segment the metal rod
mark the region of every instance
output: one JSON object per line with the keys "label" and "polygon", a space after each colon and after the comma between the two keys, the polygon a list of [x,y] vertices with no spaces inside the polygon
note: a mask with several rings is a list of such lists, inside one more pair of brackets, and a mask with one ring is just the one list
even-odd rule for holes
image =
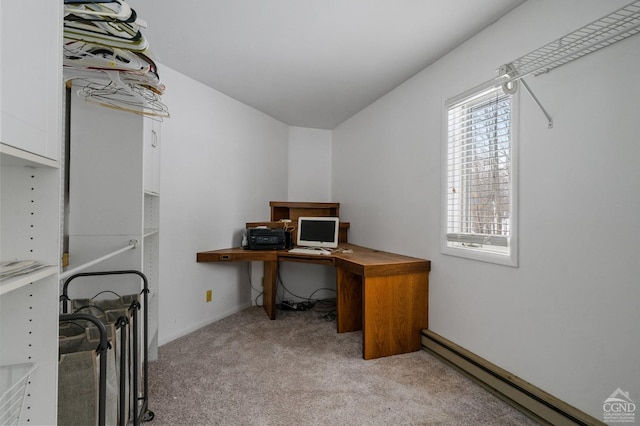
{"label": "metal rod", "polygon": [[133,391],[132,400],[134,405],[133,422],[134,426],[139,426],[140,422],[139,409],[139,366],[139,332],[138,313],[137,311],[140,307],[139,303],[136,303],[132,310],[133,337],[132,335],[134,352],[133,353],[133,373],[134,377],[133,382]]}
{"label": "metal rod", "polygon": [[71,269],[64,272],[59,275],[59,279],[62,280],[67,278],[79,272],[104,261],[121,253],[128,250],[136,248],[139,242],[139,241],[134,239],[129,241],[129,243],[127,246],[108,254],[88,262]]}
{"label": "metal rod", "polygon": [[128,338],[128,329],[129,321],[126,316],[120,316],[116,322],[117,327],[120,329],[121,336],[120,349],[120,368],[119,393],[119,417],[121,426],[125,424],[126,412],[129,406],[129,402],[126,397],[126,388],[128,365],[127,361],[128,351],[131,348],[127,348]]}
{"label": "metal rod", "polygon": [[532,98],[534,101],[542,111],[546,117],[548,121],[548,127],[549,129],[553,128],[553,120],[537,98],[531,90],[527,83],[526,83],[524,79],[521,79],[520,82]]}

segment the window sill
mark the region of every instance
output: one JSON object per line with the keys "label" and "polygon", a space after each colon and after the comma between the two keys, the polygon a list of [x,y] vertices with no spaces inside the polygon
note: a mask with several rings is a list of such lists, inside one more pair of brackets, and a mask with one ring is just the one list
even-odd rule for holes
{"label": "window sill", "polygon": [[513,267],[518,267],[518,262],[517,255],[513,246],[511,249],[511,253],[501,254],[471,247],[452,247],[445,244],[441,249],[442,254],[448,255],[479,261]]}

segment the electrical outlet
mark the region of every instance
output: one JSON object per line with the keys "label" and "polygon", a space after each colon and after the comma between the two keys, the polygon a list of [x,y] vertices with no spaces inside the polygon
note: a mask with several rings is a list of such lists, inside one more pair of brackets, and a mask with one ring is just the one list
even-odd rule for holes
{"label": "electrical outlet", "polygon": [[207,290],[206,293],[206,301],[207,303],[212,301],[212,290]]}

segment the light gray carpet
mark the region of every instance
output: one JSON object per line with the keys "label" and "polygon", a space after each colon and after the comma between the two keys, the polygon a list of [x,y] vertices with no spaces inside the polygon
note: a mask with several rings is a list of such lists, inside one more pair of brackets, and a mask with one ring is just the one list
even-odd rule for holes
{"label": "light gray carpet", "polygon": [[334,321],[328,321],[316,312],[278,312],[278,319],[270,322],[262,308],[253,307],[233,315],[159,348],[159,360],[149,363],[149,407],[156,415],[150,426],[179,425],[274,425],[297,424],[320,425],[533,425],[537,424],[466,377],[425,351],[366,361],[361,355],[362,332],[336,334]]}

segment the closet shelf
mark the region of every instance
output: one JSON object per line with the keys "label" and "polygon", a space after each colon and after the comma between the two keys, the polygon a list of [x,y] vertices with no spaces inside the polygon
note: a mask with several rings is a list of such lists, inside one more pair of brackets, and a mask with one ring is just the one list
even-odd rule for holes
{"label": "closet shelf", "polygon": [[57,266],[47,266],[31,273],[26,274],[0,281],[0,295],[2,295],[32,283],[56,274],[58,270]]}
{"label": "closet shelf", "polygon": [[612,13],[597,20],[517,59],[509,64],[516,70],[516,76],[510,75],[510,79],[519,79],[532,74],[537,76],[593,52],[627,38],[640,32],[640,1],[635,1]]}
{"label": "closet shelf", "polygon": [[143,237],[146,238],[155,235],[159,233],[159,229],[155,228],[147,228],[144,230],[144,234]]}
{"label": "closet shelf", "polygon": [[1,143],[0,144],[0,164],[3,166],[19,166],[38,167],[59,168],[59,164],[58,161],[48,158]]}

